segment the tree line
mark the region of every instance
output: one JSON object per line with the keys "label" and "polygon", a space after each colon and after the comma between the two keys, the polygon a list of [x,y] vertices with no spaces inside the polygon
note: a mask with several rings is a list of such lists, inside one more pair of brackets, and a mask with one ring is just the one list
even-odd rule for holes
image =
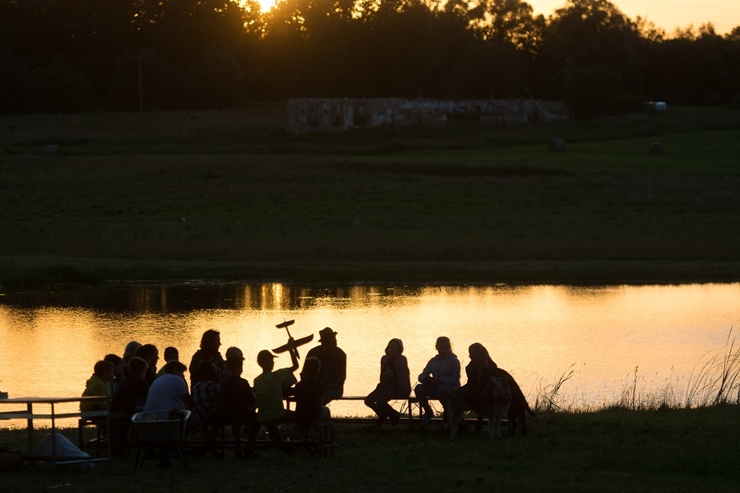
{"label": "tree line", "polygon": [[720,104],[740,106],[740,26],[722,36],[709,24],[677,30],[670,36],[642,18],[629,19],[607,0],[568,0],[550,16],[535,15],[530,4],[519,0],[281,0],[273,10],[262,13],[256,0],[0,0],[0,113],[108,110],[165,110],[240,107],[245,101],[308,97],[504,98],[560,99],[568,102],[579,117],[631,110],[647,100],[664,100],[674,104]]}

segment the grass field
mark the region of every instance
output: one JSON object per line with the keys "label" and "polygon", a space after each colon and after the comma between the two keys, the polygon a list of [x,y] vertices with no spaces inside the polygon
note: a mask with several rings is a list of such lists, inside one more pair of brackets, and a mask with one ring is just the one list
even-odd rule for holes
{"label": "grass field", "polygon": [[[227,452],[226,458],[190,457],[190,471],[184,471],[176,461],[170,469],[162,469],[156,461],[146,461],[139,472],[134,471],[134,457],[115,458],[112,462],[100,463],[91,471],[67,470],[54,473],[39,466],[30,466],[17,471],[0,473],[0,492],[52,491],[96,492],[103,491],[156,493],[173,491],[218,493],[247,491],[278,492],[307,491],[396,492],[568,492],[728,492],[736,490],[740,475],[740,410],[737,406],[718,406],[693,410],[665,409],[650,411],[603,410],[598,412],[541,414],[529,420],[529,432],[524,438],[505,435],[500,441],[490,441],[485,434],[472,434],[468,431],[453,442],[440,430],[368,425],[337,425],[334,438],[341,444],[333,458],[321,459],[300,452],[291,456],[276,450],[262,452],[258,458],[235,459]],[[24,432],[0,431],[0,443],[23,445]]]}
{"label": "grass field", "polygon": [[[282,106],[262,103],[240,111],[183,113],[1,116],[0,127],[0,277],[6,286],[53,281],[91,282],[108,279],[217,279],[346,282],[415,282],[608,283],[736,281],[740,276],[740,112],[707,108],[677,109],[662,115],[583,122],[501,127],[468,124],[423,128],[386,128],[340,134],[287,135],[282,129]],[[547,143],[555,136],[567,141],[565,152],[549,152]],[[654,156],[647,151],[654,140],[662,143],[666,152]],[[46,155],[48,144],[60,145],[60,155]]]}
{"label": "grass field", "polygon": [[[390,128],[336,135],[286,135],[282,130],[282,107],[265,103],[241,111],[188,113],[0,116],[0,279],[5,287],[50,282],[96,282],[113,279],[218,279],[343,282],[437,282],[588,283],[740,281],[740,113],[708,108],[675,109],[658,116],[502,128],[476,125],[423,128]],[[604,409],[591,412],[543,412],[530,420],[527,438],[507,437],[495,442],[469,432],[453,443],[439,430],[341,425],[334,434],[342,446],[329,460],[270,451],[249,460],[191,458],[191,470],[161,469],[152,461],[135,473],[132,458],[118,458],[88,471],[50,471],[35,465],[0,475],[0,492],[52,491],[97,492],[247,491],[602,492],[734,492],[740,479],[740,408],[735,404],[690,409]],[[0,446],[23,448],[24,432],[0,429]],[[567,140],[565,152],[549,152],[547,142],[555,136]],[[654,140],[663,143],[665,153],[653,156],[647,151]],[[46,155],[49,144],[60,145],[61,155]]]}

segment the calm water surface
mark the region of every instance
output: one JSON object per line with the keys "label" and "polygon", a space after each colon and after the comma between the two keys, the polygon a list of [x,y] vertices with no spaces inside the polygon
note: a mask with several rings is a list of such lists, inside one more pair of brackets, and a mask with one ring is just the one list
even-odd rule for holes
{"label": "calm water surface", "polygon": [[[560,286],[457,286],[397,287],[364,285],[324,288],[269,284],[111,286],[87,290],[34,293],[5,293],[0,296],[0,388],[12,397],[80,395],[96,361],[108,353],[121,354],[128,340],[157,344],[161,353],[167,345],[177,346],[186,365],[198,347],[201,334],[209,328],[221,331],[222,353],[232,344],[245,352],[245,377],[251,382],[260,371],[255,360],[258,350],[276,348],[287,341],[285,330],[274,327],[282,321],[296,319],[290,331],[295,338],[315,334],[326,325],[338,332],[339,345],[348,353],[348,378],[345,395],[366,395],[377,382],[379,361],[388,340],[399,336],[404,342],[413,380],[434,353],[435,338],[447,334],[464,366],[469,360],[466,348],[475,341],[485,345],[498,365],[512,373],[533,405],[537,396],[572,370],[572,376],[559,391],[560,402],[567,407],[586,408],[616,401],[635,384],[639,396],[673,394],[682,401],[689,384],[710,358],[721,354],[740,323],[740,283],[667,286],[568,287]],[[335,415],[369,414],[360,403],[332,403]],[[276,361],[277,367],[290,365],[289,357],[283,353]]]}

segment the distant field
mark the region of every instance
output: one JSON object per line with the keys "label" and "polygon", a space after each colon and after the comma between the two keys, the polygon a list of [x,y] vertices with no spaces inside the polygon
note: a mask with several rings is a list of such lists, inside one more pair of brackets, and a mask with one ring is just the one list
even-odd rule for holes
{"label": "distant field", "polygon": [[[182,113],[0,116],[0,277],[6,284],[66,280],[192,278],[256,280],[438,282],[671,282],[740,280],[740,112],[711,109],[680,109],[658,116],[503,128],[470,124],[427,128],[388,128],[334,135],[287,135],[283,130],[283,110],[280,104],[264,104],[237,111]],[[553,136],[566,139],[565,152],[550,152],[547,145]],[[666,152],[654,156],[647,151],[658,140]],[[46,155],[49,144],[60,145],[61,155]]]}

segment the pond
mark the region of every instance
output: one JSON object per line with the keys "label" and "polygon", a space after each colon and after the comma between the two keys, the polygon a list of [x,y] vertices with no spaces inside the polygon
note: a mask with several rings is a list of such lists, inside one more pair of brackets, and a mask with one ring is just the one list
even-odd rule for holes
{"label": "pond", "polygon": [[[165,346],[176,346],[187,365],[206,329],[217,329],[221,334],[223,354],[228,346],[239,346],[246,356],[244,376],[251,382],[260,372],[255,360],[259,350],[276,348],[287,341],[286,331],[275,326],[286,320],[296,320],[289,330],[295,338],[311,335],[328,326],[336,331],[340,347],[348,354],[348,377],[344,395],[366,395],[377,383],[380,358],[389,338],[402,338],[413,381],[433,354],[436,337],[449,336],[464,367],[469,361],[467,346],[476,341],[486,346],[495,362],[515,377],[531,404],[554,390],[557,404],[567,409],[591,409],[614,403],[665,400],[674,405],[695,400],[696,382],[730,351],[740,318],[740,283],[714,284],[579,287],[544,285],[528,286],[389,286],[361,285],[320,287],[279,284],[217,284],[189,283],[176,285],[119,285],[82,289],[0,294],[0,389],[12,397],[80,395],[96,361],[108,353],[121,354],[128,340],[156,344],[162,353]],[[370,415],[369,410],[360,403],[331,403],[334,415]],[[276,368],[291,365],[285,352],[276,361]],[[315,343],[303,346],[303,355]]]}

